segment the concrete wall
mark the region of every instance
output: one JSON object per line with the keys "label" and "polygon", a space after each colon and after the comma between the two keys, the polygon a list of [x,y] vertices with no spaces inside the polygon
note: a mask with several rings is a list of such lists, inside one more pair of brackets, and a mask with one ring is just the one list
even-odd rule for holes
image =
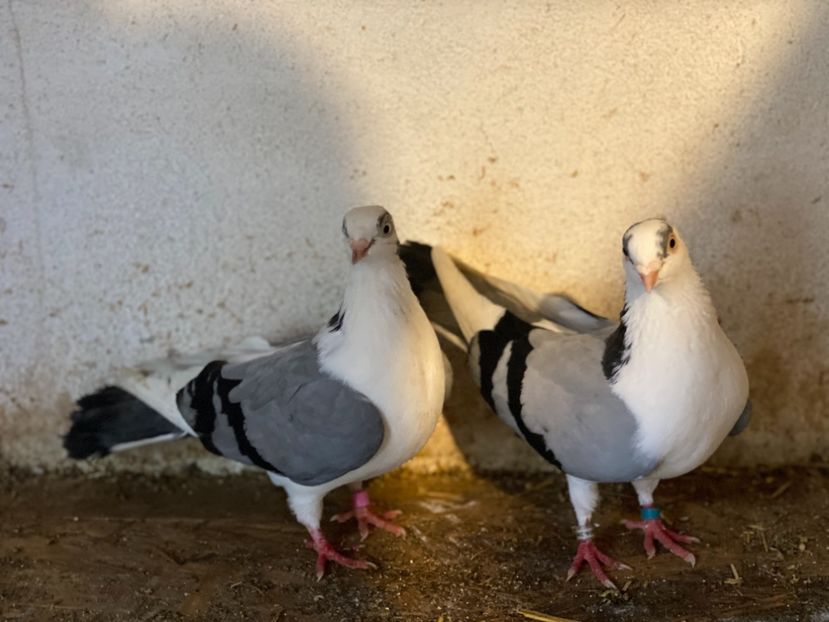
{"label": "concrete wall", "polygon": [[[6,463],[45,466],[61,465],[58,439],[72,397],[93,387],[119,365],[258,332],[288,336],[312,330],[336,309],[344,266],[339,240],[339,219],[346,206],[380,202],[394,212],[403,235],[441,243],[472,264],[540,289],[564,289],[598,312],[616,315],[622,298],[619,237],[630,222],[662,213],[680,228],[751,373],[756,419],[741,439],[728,442],[715,459],[728,463],[803,461],[829,450],[829,7],[818,2],[602,3],[445,3],[233,2],[228,0],[86,1],[8,0],[0,8],[0,454]],[[464,464],[464,454],[489,466],[539,466],[517,442],[503,450],[503,432],[477,401],[456,410],[417,465]],[[125,463],[138,467],[155,454],[151,450]]]}

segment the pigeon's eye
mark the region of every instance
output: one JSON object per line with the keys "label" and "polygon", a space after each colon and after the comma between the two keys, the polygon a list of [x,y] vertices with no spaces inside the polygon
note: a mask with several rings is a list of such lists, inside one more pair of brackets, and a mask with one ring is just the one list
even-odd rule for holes
{"label": "pigeon's eye", "polygon": [[391,229],[390,223],[389,225],[388,223],[384,225],[382,231],[384,235],[388,235],[390,233]]}
{"label": "pigeon's eye", "polygon": [[675,237],[671,236],[671,238],[669,240],[669,248],[673,249],[676,248],[677,244],[677,241]]}

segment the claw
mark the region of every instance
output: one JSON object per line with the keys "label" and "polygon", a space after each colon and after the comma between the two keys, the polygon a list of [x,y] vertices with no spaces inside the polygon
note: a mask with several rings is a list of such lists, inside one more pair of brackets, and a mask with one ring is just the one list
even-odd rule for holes
{"label": "claw", "polygon": [[405,529],[391,522],[403,513],[398,510],[388,511],[380,515],[375,514],[370,508],[370,501],[367,491],[360,490],[354,493],[352,510],[332,516],[331,521],[343,523],[352,519],[356,519],[361,540],[368,538],[370,526],[387,531],[397,536],[406,536]]}
{"label": "claw", "polygon": [[316,575],[318,581],[322,579],[325,573],[326,563],[330,561],[347,568],[365,570],[372,569],[376,569],[377,565],[367,560],[358,560],[347,557],[336,550],[327,540],[320,530],[312,530],[310,533],[312,540],[305,543],[309,548],[313,548],[317,554],[317,558],[315,567]]}
{"label": "claw", "polygon": [[700,539],[684,534],[680,534],[666,527],[659,515],[659,511],[655,508],[648,507],[643,509],[643,515],[648,516],[639,521],[623,520],[622,524],[629,529],[641,529],[644,533],[644,549],[649,559],[654,557],[656,550],[654,541],[659,542],[662,546],[694,567],[696,562],[695,556],[679,544],[698,543]]}
{"label": "claw", "polygon": [[576,555],[566,575],[566,581],[570,581],[579,571],[584,562],[587,562],[594,576],[602,585],[608,589],[618,590],[617,586],[609,579],[602,566],[618,570],[631,570],[631,567],[610,557],[599,550],[596,546],[592,539],[580,540]]}
{"label": "claw", "polygon": [[347,511],[349,512],[338,513],[331,516],[330,522],[334,522],[343,523],[353,518],[355,514],[354,511]]}

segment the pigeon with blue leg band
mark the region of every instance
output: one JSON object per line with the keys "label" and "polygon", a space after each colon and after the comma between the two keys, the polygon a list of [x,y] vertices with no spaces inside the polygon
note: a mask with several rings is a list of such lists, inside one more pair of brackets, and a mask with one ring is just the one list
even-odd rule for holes
{"label": "pigeon with blue leg band", "polygon": [[659,480],[648,479],[636,480],[633,485],[637,492],[641,508],[639,521],[625,520],[621,523],[630,530],[637,529],[644,531],[644,549],[649,559],[656,555],[655,540],[672,553],[694,566],[697,562],[694,554],[685,549],[681,544],[699,543],[699,539],[689,535],[677,533],[664,525],[660,509],[653,505],[653,492]]}
{"label": "pigeon with blue leg band", "polygon": [[644,520],[655,520],[661,518],[661,512],[658,508],[651,506],[647,507],[643,507],[641,510],[641,518]]}
{"label": "pigeon with blue leg band", "polygon": [[[592,517],[599,500],[598,482],[632,482],[645,512],[641,521],[628,523],[628,527],[644,529],[646,553],[653,555],[655,541],[693,565],[695,557],[681,546],[696,540],[666,528],[653,504],[653,493],[660,479],[681,476],[703,463],[730,433],[738,433],[749,422],[748,381],[743,361],[718,323],[716,311],[677,230],[663,219],[651,219],[632,225],[623,235],[622,248],[626,300],[618,324],[590,313],[562,294],[540,294],[458,264],[440,248],[432,248],[430,259],[441,288],[468,348],[468,364],[483,397],[500,418],[544,458],[564,471],[576,517],[578,549],[566,577],[571,579],[585,563],[604,586],[614,587],[604,568],[625,569],[624,565],[600,551],[593,540]],[[402,255],[409,265],[427,262],[422,245],[403,246]],[[410,274],[428,275],[422,264],[416,270],[409,266]]]}

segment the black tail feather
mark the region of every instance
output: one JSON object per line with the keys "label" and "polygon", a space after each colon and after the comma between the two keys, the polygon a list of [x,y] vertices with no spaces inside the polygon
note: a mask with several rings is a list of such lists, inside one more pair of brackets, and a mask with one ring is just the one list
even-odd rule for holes
{"label": "black tail feather", "polygon": [[413,291],[431,322],[454,334],[458,340],[462,340],[460,329],[446,299],[431,258],[432,246],[421,243],[410,241],[400,245],[399,254],[406,267],[409,280]]}
{"label": "black tail feather", "polygon": [[437,277],[431,258],[431,254],[432,246],[413,241],[409,241],[401,244],[399,254],[405,265],[411,287],[416,296],[420,297],[423,291],[432,284],[432,280],[438,284]]}
{"label": "black tail feather", "polygon": [[108,455],[114,447],[124,444],[184,433],[161,415],[129,392],[114,386],[105,386],[97,391],[82,397],[77,402],[78,409],[69,415],[72,421],[71,430],[63,437],[63,445],[71,459],[81,459]]}

